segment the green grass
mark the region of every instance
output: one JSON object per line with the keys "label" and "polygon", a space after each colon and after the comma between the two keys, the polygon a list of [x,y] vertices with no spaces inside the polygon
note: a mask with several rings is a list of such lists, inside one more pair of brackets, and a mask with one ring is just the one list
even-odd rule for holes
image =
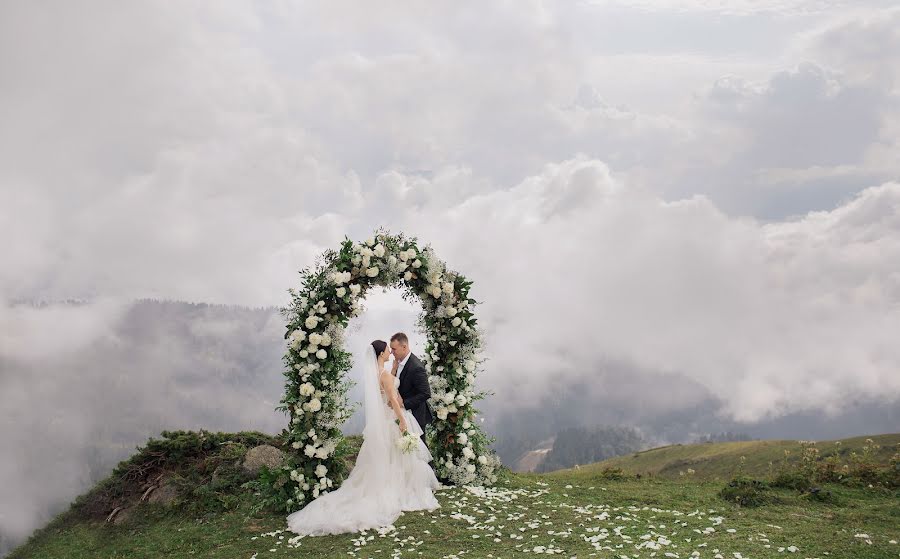
{"label": "green grass", "polygon": [[[772,468],[777,468],[785,456],[784,451],[789,451],[788,460],[795,461],[801,456],[802,446],[797,440],[763,440],[756,441],[676,445],[672,445],[617,457],[580,467],[578,472],[598,472],[608,468],[618,468],[629,474],[649,475],[673,479],[678,478],[689,469],[695,470],[692,476],[699,479],[723,481],[731,478],[738,470],[742,455],[746,457],[742,472],[748,475],[762,477],[770,475]],[[873,456],[874,461],[885,464],[900,445],[900,434],[886,434],[882,435],[856,437],[840,440],[841,445],[836,445],[836,441],[818,441],[816,445],[822,458],[837,452],[845,461],[853,451],[860,453],[870,437],[880,448]]]}
{"label": "green grass", "polygon": [[[485,490],[454,488],[437,492],[442,508],[432,513],[405,513],[390,532],[298,538],[286,531],[284,514],[254,512],[254,495],[237,491],[233,509],[190,513],[191,508],[141,504],[126,522],[116,526],[83,515],[83,507],[71,507],[10,555],[10,559],[37,558],[112,558],[203,557],[255,559],[286,557],[422,557],[426,558],[521,557],[540,555],[538,551],[559,550],[559,557],[643,558],[647,557],[716,558],[814,557],[876,559],[900,556],[900,531],[900,492],[889,489],[827,485],[833,496],[830,502],[817,502],[789,489],[771,489],[774,502],[757,508],[741,508],[718,497],[724,483],[694,476],[669,479],[661,476],[608,480],[599,466],[540,475],[504,473],[496,487]],[[751,457],[745,445],[744,456]]]}

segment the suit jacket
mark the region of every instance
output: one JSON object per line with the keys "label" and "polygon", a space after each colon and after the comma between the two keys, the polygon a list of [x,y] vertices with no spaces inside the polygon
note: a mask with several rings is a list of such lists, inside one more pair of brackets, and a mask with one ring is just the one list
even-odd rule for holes
{"label": "suit jacket", "polygon": [[404,408],[410,410],[423,429],[434,419],[428,403],[431,393],[427,373],[423,364],[414,354],[410,354],[409,358],[400,375],[400,380],[398,391],[403,400]]}

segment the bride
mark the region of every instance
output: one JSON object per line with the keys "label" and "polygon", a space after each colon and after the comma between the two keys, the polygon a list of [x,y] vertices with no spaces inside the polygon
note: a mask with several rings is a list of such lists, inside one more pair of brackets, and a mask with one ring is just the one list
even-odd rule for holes
{"label": "bride", "polygon": [[[440,507],[433,493],[440,485],[428,463],[432,458],[429,450],[419,438],[423,431],[411,412],[401,406],[397,390],[400,380],[385,369],[385,364],[390,355],[390,349],[386,341],[376,340],[366,347],[364,362],[364,408],[366,421],[363,433],[364,439],[353,470],[339,489],[321,496],[287,517],[288,529],[302,535],[317,535],[353,532],[390,525],[399,517],[402,511],[433,510]],[[411,453],[402,453],[396,443],[404,430],[416,437],[419,446]]]}

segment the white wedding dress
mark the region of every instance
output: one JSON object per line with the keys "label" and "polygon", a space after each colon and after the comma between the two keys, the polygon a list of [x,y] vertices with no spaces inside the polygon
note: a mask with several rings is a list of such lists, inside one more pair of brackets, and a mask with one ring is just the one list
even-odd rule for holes
{"label": "white wedding dress", "polygon": [[[418,449],[407,454],[401,452],[395,443],[401,434],[395,420],[394,411],[387,405],[388,397],[379,390],[377,360],[374,367],[365,367],[365,403],[366,423],[363,433],[364,439],[354,468],[339,488],[321,496],[287,517],[288,528],[297,534],[308,535],[339,534],[387,526],[393,524],[403,511],[432,510],[440,507],[432,491],[441,487],[428,462],[432,459],[429,450],[420,439]],[[422,433],[422,428],[409,410],[404,410],[405,418],[410,432],[418,438]],[[399,378],[394,377],[394,391],[399,385]]]}

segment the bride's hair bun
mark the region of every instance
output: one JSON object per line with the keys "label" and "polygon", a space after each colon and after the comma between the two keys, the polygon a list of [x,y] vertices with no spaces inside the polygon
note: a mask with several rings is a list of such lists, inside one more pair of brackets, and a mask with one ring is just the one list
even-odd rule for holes
{"label": "bride's hair bun", "polygon": [[370,343],[375,353],[376,357],[383,353],[387,346],[386,342],[382,340],[375,340]]}

